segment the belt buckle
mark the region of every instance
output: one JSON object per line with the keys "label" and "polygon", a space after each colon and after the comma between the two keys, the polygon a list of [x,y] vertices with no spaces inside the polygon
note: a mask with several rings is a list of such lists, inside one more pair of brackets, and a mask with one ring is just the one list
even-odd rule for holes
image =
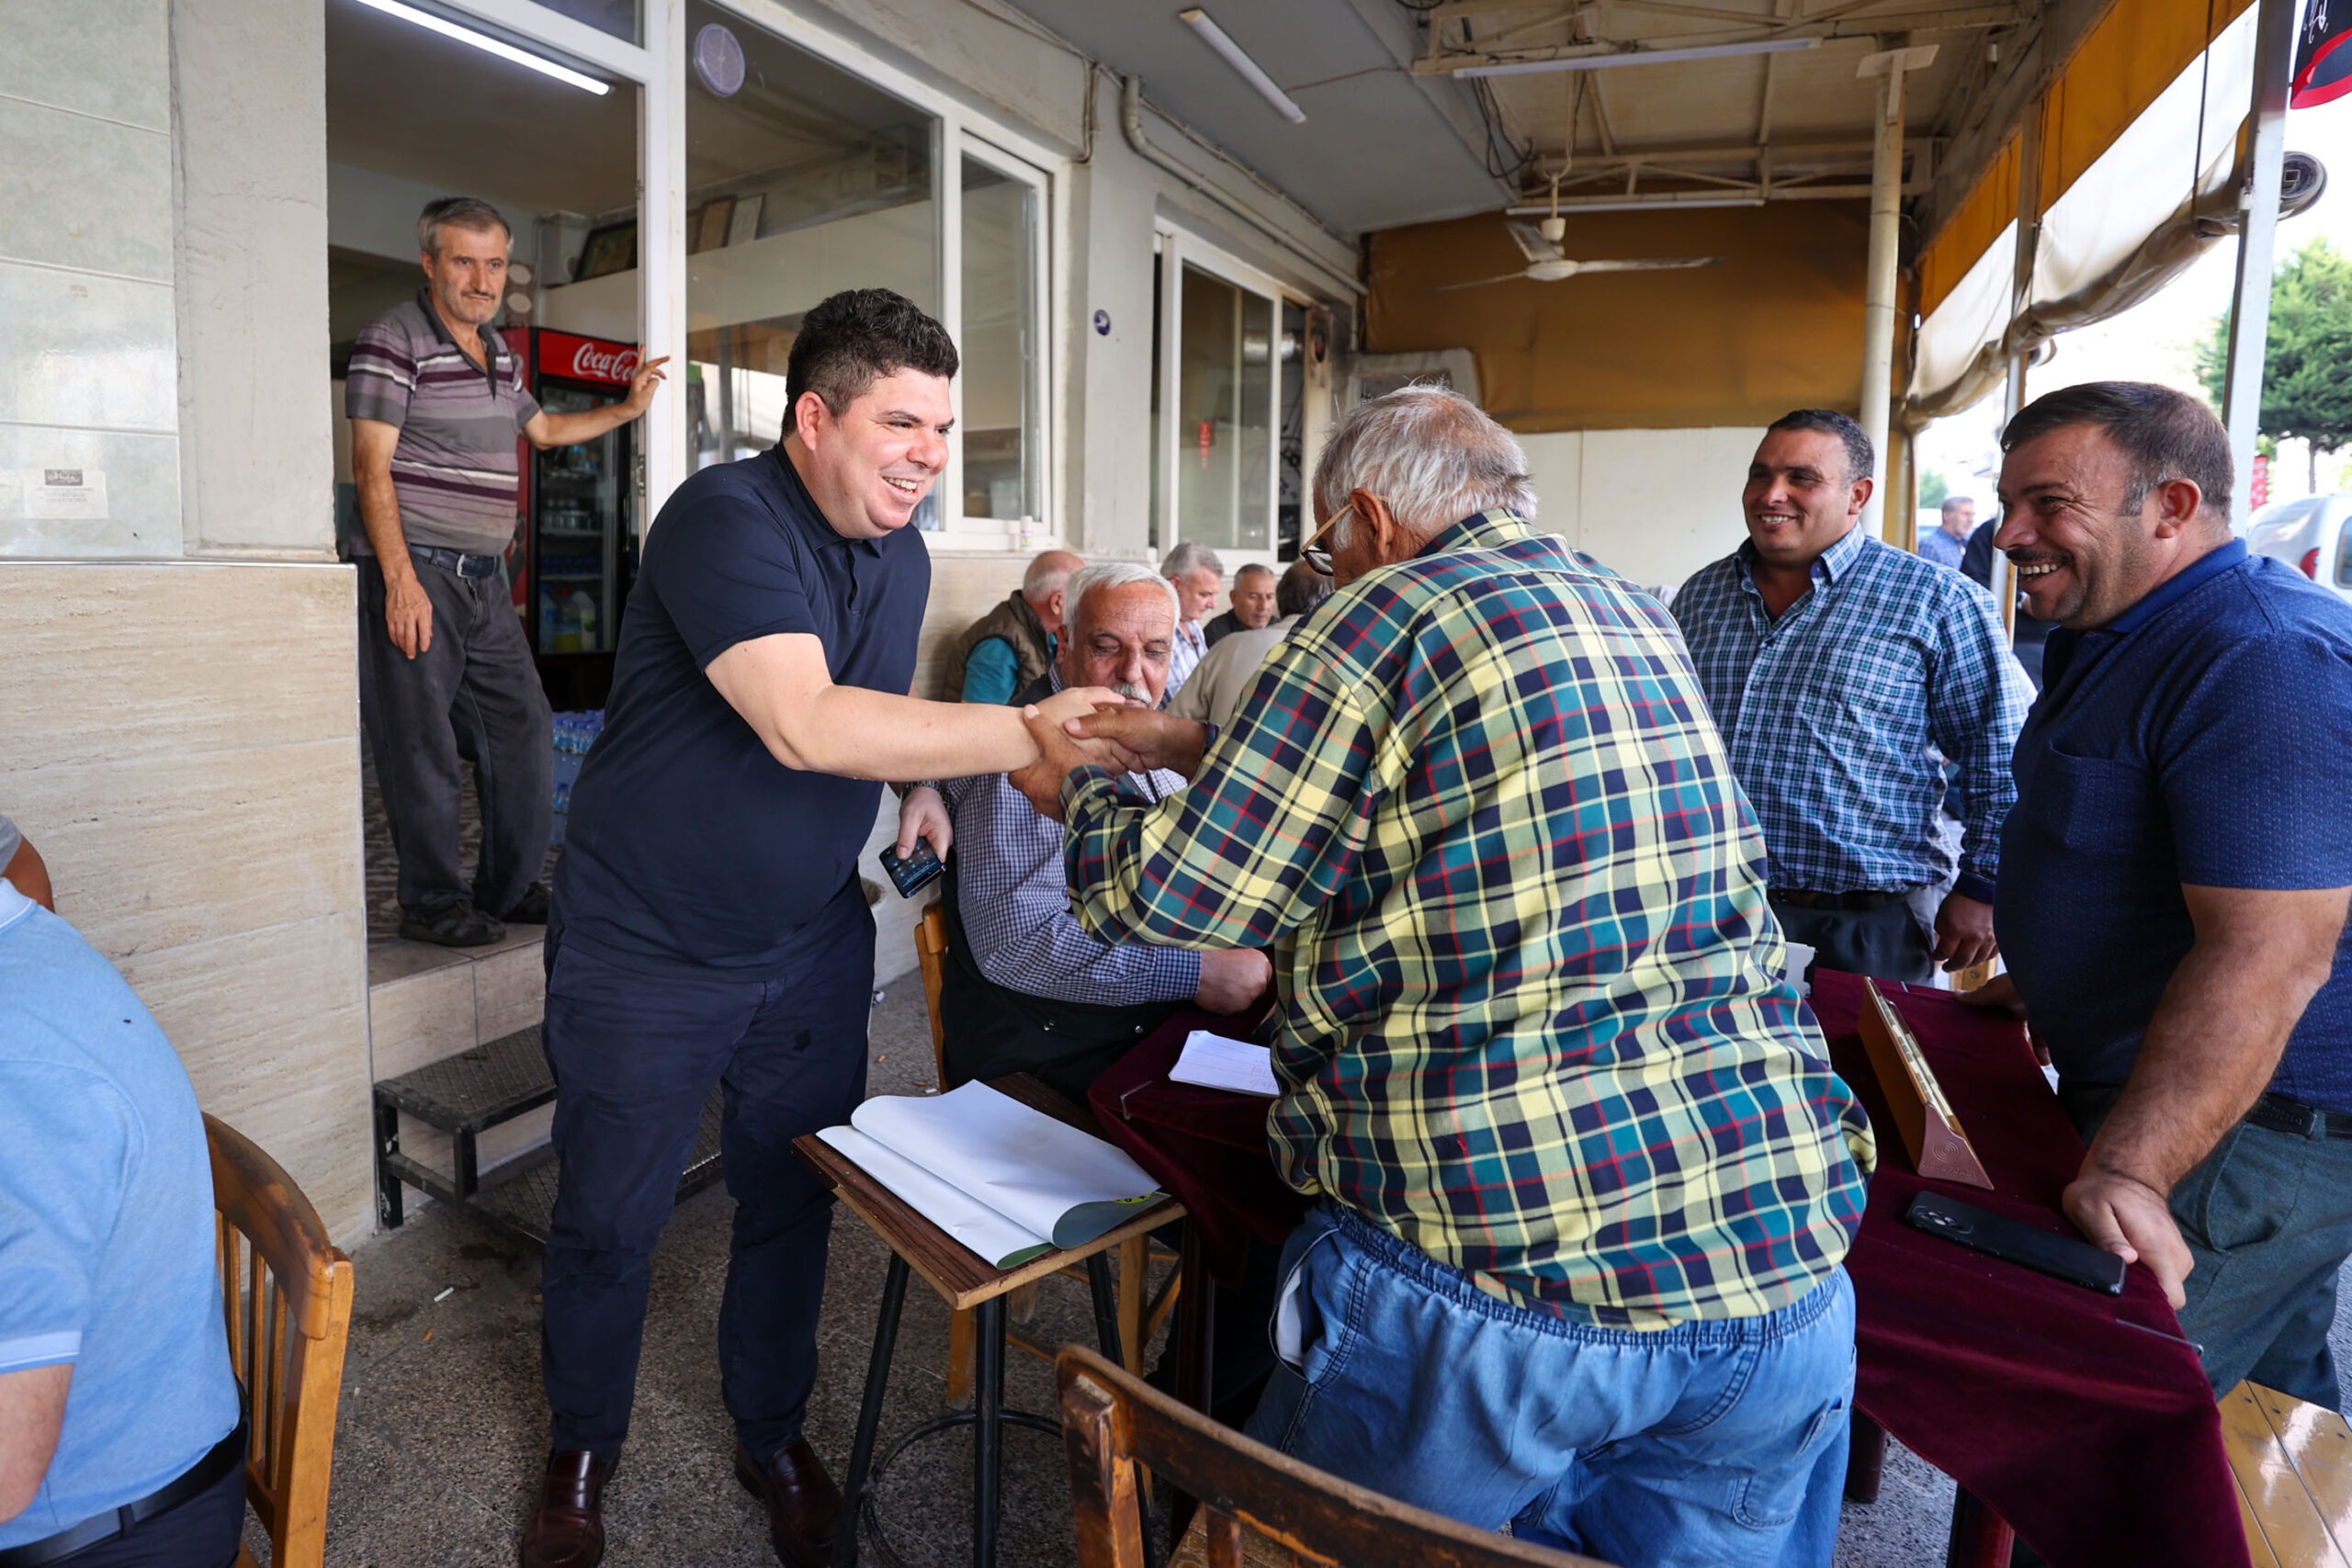
{"label": "belt buckle", "polygon": [[2312,1107],[2283,1096],[2272,1094],[2264,1096],[2261,1108],[2273,1122],[2273,1129],[2308,1139],[2320,1123],[2321,1113]]}

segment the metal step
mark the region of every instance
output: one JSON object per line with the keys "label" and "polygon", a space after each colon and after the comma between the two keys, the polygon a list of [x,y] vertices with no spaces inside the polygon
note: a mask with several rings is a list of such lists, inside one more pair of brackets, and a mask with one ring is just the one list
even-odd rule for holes
{"label": "metal step", "polygon": [[378,1081],[373,1088],[378,1101],[452,1134],[474,1134],[552,1101],[556,1087],[542,1049],[540,1027],[535,1025],[391,1078]]}
{"label": "metal step", "polygon": [[[489,1173],[480,1194],[465,1202],[469,1209],[501,1228],[544,1247],[548,1238],[560,1167],[549,1149],[526,1155]],[[697,1138],[680,1178],[676,1196],[680,1201],[718,1181],[724,1173],[718,1147],[724,1097],[716,1091],[703,1108]]]}

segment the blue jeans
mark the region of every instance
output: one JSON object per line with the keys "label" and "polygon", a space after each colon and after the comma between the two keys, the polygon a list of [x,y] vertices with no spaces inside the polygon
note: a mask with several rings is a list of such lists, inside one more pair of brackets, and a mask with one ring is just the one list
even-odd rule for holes
{"label": "blue jeans", "polygon": [[1484,1529],[1511,1523],[1519,1539],[1595,1555],[1628,1568],[1789,1565],[1827,1568],[1838,1522],[1854,1376],[1854,1296],[1842,1269],[1792,1304],[1758,1317],[1695,1322],[1652,1333],[1584,1325],[1501,1302],[1480,1292],[1467,1278],[1327,1200],[1290,1239],[1275,1337],[1285,1353],[1250,1426],[1250,1436],[1351,1482]]}

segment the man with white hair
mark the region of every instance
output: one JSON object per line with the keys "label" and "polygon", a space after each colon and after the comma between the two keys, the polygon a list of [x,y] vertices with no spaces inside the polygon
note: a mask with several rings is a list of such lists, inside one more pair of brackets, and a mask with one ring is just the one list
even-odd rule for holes
{"label": "man with white hair", "polygon": [[1206,546],[1189,540],[1175,545],[1160,564],[1162,575],[1174,586],[1179,597],[1179,614],[1167,690],[1172,694],[1180,690],[1208,650],[1203,622],[1215,605],[1225,578],[1222,559]]}
{"label": "man with white hair", "polygon": [[[1065,888],[1060,829],[1036,814],[1000,773],[919,787],[942,789],[951,818],[954,842],[943,887],[949,933],[949,960],[941,1000],[951,1083],[1026,1070],[1080,1101],[1094,1077],[1185,1001],[1219,1013],[1238,1012],[1261,999],[1272,976],[1266,955],[1248,946],[1199,951],[1133,942],[1108,942],[1088,933],[1072,916]],[[1070,626],[1055,666],[1015,699],[1033,703],[1066,687],[1102,686],[1152,707],[1163,701],[1178,607],[1173,585],[1140,563],[1111,562],[1085,568],[1069,580]],[[1157,799],[1183,787],[1181,776],[1162,771],[1128,775],[1124,783],[1144,798]]]}
{"label": "man with white hair", "polygon": [[1029,563],[1020,587],[967,628],[952,653],[945,689],[964,702],[1002,705],[1044,675],[1053,662],[1065,618],[1066,589],[1069,577],[1085,564],[1080,556],[1057,548],[1041,553]]}
{"label": "man with white hair", "polygon": [[1631,1565],[1831,1562],[1852,1388],[1853,1294],[1840,1263],[1859,1225],[1873,1143],[1782,970],[1785,948],[1766,901],[1765,853],[1670,618],[1649,596],[1532,526],[1533,498],[1517,442],[1463,398],[1412,388],[1359,406],[1335,430],[1317,471],[1308,561],[1331,568],[1339,591],[1273,650],[1223,731],[1144,710],[1099,711],[1069,726],[1193,782],[1155,805],[1073,751],[1060,724],[1033,720],[1043,758],[1012,777],[1039,810],[1066,819],[1066,870],[1081,921],[1104,941],[1270,945],[1279,1004],[1267,1030],[1282,1093],[1268,1120],[1275,1162],[1292,1185],[1322,1200],[1287,1247],[1273,1337],[1283,1360],[1250,1429],[1307,1463],[1468,1522]]}

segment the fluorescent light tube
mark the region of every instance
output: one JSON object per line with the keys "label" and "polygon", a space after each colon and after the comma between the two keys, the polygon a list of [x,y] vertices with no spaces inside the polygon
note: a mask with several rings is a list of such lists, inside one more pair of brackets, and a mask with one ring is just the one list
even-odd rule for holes
{"label": "fluorescent light tube", "polygon": [[1293,124],[1305,122],[1306,113],[1199,6],[1179,11],[1178,19],[1190,27],[1283,118]]}
{"label": "fluorescent light tube", "polygon": [[1797,51],[1817,48],[1822,40],[1816,36],[1671,49],[1636,50],[1462,67],[1451,73],[1460,78],[1489,77],[1553,72],[1589,70],[1643,64],[1663,64],[1718,58]]}
{"label": "fluorescent light tube", "polygon": [[[1619,198],[1562,198],[1557,212],[1564,217],[1578,212],[1685,209],[1721,209],[1762,207],[1766,199],[1760,196],[1719,196],[1677,193],[1659,193],[1654,196]],[[1550,204],[1518,205],[1506,209],[1507,217],[1548,217],[1554,212]]]}
{"label": "fluorescent light tube", "polygon": [[416,7],[393,0],[357,0],[361,4],[600,96],[610,93],[610,84]]}

